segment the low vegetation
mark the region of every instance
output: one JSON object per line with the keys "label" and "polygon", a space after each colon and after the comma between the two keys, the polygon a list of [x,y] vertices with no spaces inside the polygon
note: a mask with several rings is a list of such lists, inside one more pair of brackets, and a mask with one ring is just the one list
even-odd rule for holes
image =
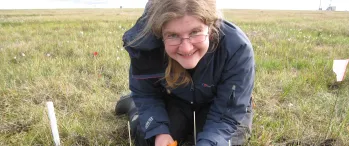
{"label": "low vegetation", "polygon": [[[128,145],[127,121],[125,117],[116,117],[113,112],[115,104],[119,97],[128,93],[128,75],[129,57],[123,47],[122,38],[123,33],[133,25],[142,12],[142,9],[80,9],[76,10],[0,10],[0,145],[53,145],[52,137],[46,110],[46,101],[53,101],[55,108],[62,145]],[[249,143],[255,145],[349,145],[349,77],[348,72],[344,81],[338,83],[332,70],[333,59],[349,59],[349,12],[309,11],[275,11],[253,10],[223,10],[224,17],[242,28],[250,38],[254,47],[256,62],[256,80],[253,95],[255,107],[254,113],[253,135]]]}

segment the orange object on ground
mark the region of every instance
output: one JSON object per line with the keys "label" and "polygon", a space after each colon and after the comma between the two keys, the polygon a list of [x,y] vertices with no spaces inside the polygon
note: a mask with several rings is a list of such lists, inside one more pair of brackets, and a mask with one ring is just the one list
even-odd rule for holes
{"label": "orange object on ground", "polygon": [[169,146],[177,146],[177,141],[174,141],[174,142],[168,145]]}

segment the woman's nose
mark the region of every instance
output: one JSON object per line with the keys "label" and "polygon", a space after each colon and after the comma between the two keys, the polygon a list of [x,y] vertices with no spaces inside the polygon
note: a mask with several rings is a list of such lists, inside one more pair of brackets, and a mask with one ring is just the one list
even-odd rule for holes
{"label": "woman's nose", "polygon": [[182,42],[179,47],[179,52],[186,54],[186,53],[190,53],[193,48],[192,42],[191,44],[189,39],[183,39]]}

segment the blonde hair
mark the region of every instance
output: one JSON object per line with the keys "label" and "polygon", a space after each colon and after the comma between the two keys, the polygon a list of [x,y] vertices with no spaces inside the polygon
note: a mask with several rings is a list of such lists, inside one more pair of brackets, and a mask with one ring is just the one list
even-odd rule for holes
{"label": "blonde hair", "polygon": [[[135,42],[148,35],[152,32],[156,37],[161,38],[162,36],[162,27],[168,22],[175,19],[188,15],[196,17],[200,20],[205,24],[209,26],[210,37],[210,46],[209,51],[213,51],[217,46],[219,42],[219,29],[221,17],[221,13],[217,10],[216,5],[216,0],[152,0],[147,14],[144,19],[148,20],[147,21],[144,28],[136,38],[131,42]],[[178,62],[168,56],[168,65],[166,69],[164,78],[167,83],[167,87],[172,89],[182,85],[186,85],[193,81],[190,75]]]}

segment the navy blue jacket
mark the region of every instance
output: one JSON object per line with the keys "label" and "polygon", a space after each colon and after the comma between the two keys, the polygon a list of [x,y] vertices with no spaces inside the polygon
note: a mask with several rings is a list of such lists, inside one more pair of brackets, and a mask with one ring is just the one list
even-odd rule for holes
{"label": "navy blue jacket", "polygon": [[[255,66],[252,46],[246,35],[236,26],[226,21],[221,21],[220,42],[214,52],[208,52],[199,62],[192,76],[193,84],[171,90],[171,94],[186,101],[194,105],[211,102],[212,103],[202,132],[197,135],[197,145],[213,145],[224,146],[228,145],[228,141],[236,130],[236,126],[240,123],[248,112],[252,112],[251,103],[251,96],[254,82]],[[133,45],[127,46],[126,44],[133,40],[143,27],[145,20],[139,19],[135,25],[123,35],[123,39],[125,48],[129,53],[131,59],[129,84],[132,95],[139,112],[139,118],[142,130],[145,132],[145,138],[147,139],[158,134],[169,134],[169,121],[164,102],[162,100],[164,95],[165,81],[160,79],[164,77],[167,59],[164,56],[164,46],[162,41],[151,34],[143,38]]]}

